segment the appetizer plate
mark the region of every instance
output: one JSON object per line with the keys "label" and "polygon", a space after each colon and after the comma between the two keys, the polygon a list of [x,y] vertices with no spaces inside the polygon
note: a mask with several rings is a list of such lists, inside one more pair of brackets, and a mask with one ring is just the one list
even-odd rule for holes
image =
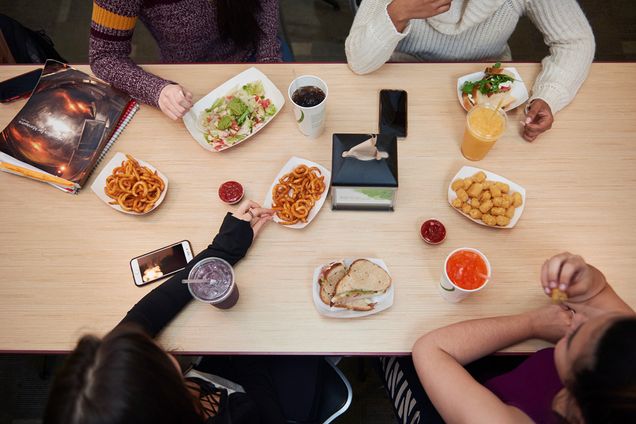
{"label": "appetizer plate", "polygon": [[[527,101],[529,97],[527,89],[516,68],[512,67],[504,67],[505,70],[509,71],[514,76],[515,80],[511,87],[510,93],[516,100],[508,106],[504,108],[507,112],[521,105]],[[481,71],[459,77],[457,81],[457,90],[458,100],[460,104],[466,110],[463,103],[461,86],[467,81],[477,81],[485,77],[485,73]]]}
{"label": "appetizer plate", "polygon": [[[316,202],[314,206],[309,213],[307,222],[301,222],[291,225],[284,225],[284,227],[299,229],[307,226],[315,217],[323,205],[329,192],[331,172],[321,165],[299,157],[291,157],[288,161],[281,169],[270,187],[262,206],[266,208],[271,208],[273,201],[272,196],[272,192],[279,179],[299,165],[304,164],[309,167],[317,167],[325,178],[325,189],[320,198]],[[283,221],[276,215],[273,216],[273,221],[278,223]]]}
{"label": "appetizer plate", "polygon": [[[283,107],[285,100],[283,95],[270,79],[258,69],[251,67],[227,81],[212,91],[194,104],[190,111],[184,115],[183,122],[193,138],[205,149],[212,152],[219,152],[235,146],[247,140],[257,133],[274,119]],[[276,113],[264,124],[242,140],[230,146],[227,146],[219,150],[215,150],[213,146],[207,142],[201,129],[198,123],[199,116],[205,109],[210,107],[217,99],[226,95],[245,84],[256,81],[261,80],[265,93],[265,97],[270,99],[277,109]]]}
{"label": "appetizer plate", "polygon": [[[320,314],[328,317],[337,318],[356,318],[375,314],[385,310],[392,306],[394,299],[394,288],[395,284],[394,280],[386,292],[380,295],[370,298],[370,300],[377,303],[373,309],[369,311],[354,311],[342,308],[331,307],[323,303],[320,297],[320,288],[319,279],[322,268],[328,265],[328,263],[315,268],[312,283],[312,292],[314,304]],[[375,258],[364,258],[383,268],[390,275],[388,268],[383,260]],[[342,262],[348,268],[355,259],[343,259]]]}
{"label": "appetizer plate", "polygon": [[[523,213],[526,203],[526,190],[521,186],[501,176],[480,168],[469,166],[464,166],[459,171],[452,179],[448,187],[448,201],[452,209],[456,211],[466,218],[480,225],[486,226],[490,228],[496,228],[500,229],[513,228]],[[480,171],[486,173],[486,179],[497,182],[502,182],[508,184],[511,192],[518,192],[521,194],[523,202],[521,206],[517,207],[514,215],[507,226],[498,226],[490,227],[482,221],[477,219],[474,219],[452,206],[452,201],[458,197],[451,187],[452,182],[459,178],[467,178]]]}
{"label": "appetizer plate", "polygon": [[166,195],[168,188],[168,178],[153,166],[146,162],[135,157],[139,164],[147,167],[153,171],[157,171],[157,175],[164,181],[165,186],[163,191],[151,210],[144,213],[138,213],[131,211],[127,211],[121,208],[120,204],[111,204],[109,203],[115,200],[107,196],[104,190],[106,185],[106,178],[111,175],[114,168],[120,166],[123,161],[127,160],[126,155],[120,152],[117,152],[108,163],[107,163],[91,185],[91,190],[107,205],[116,210],[127,214],[136,215],[143,215],[151,212],[157,208],[163,201]]}

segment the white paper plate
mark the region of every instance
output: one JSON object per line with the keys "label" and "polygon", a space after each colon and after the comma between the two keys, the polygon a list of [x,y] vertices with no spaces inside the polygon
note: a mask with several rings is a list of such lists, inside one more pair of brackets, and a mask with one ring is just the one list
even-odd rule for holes
{"label": "white paper plate", "polygon": [[112,174],[113,169],[121,165],[121,163],[127,159],[124,153],[117,152],[109,162],[104,167],[91,186],[91,190],[107,205],[114,209],[127,214],[136,215],[143,215],[151,212],[157,208],[163,201],[166,195],[168,188],[168,181],[167,177],[150,164],[135,157],[139,164],[147,167],[153,171],[157,171],[157,175],[164,181],[165,187],[159,198],[150,211],[143,213],[138,213],[130,211],[126,211],[117,204],[109,204],[114,200],[107,196],[104,190],[107,177]]}
{"label": "white paper plate", "polygon": [[[331,307],[323,303],[320,297],[320,287],[319,280],[321,269],[329,264],[325,264],[316,268],[313,275],[312,286],[312,291],[314,304],[319,313],[325,316],[335,318],[356,318],[375,314],[385,310],[392,306],[394,298],[394,288],[395,284],[394,280],[386,292],[380,295],[370,298],[370,300],[377,303],[373,309],[369,311],[354,311],[342,308]],[[390,274],[388,268],[383,260],[375,258],[364,258],[383,268],[386,272]],[[347,269],[355,259],[345,259],[341,261],[346,265]]]}
{"label": "white paper plate", "polygon": [[[183,120],[186,127],[192,136],[204,149],[214,152],[219,152],[235,146],[244,142],[250,138],[271,122],[282,109],[285,102],[285,98],[278,88],[262,72],[255,68],[251,67],[227,81],[212,91],[194,104],[190,111],[184,115]],[[225,147],[219,150],[215,150],[212,145],[205,140],[204,134],[199,127],[198,123],[198,118],[201,112],[212,105],[219,98],[225,96],[236,89],[245,84],[255,81],[259,79],[262,83],[265,91],[265,97],[270,99],[277,109],[276,113],[262,126],[249,135],[244,139],[231,146]]]}
{"label": "white paper plate", "polygon": [[[279,180],[285,174],[290,172],[299,165],[304,164],[310,167],[318,167],[325,178],[325,189],[320,198],[315,204],[308,216],[307,222],[301,222],[291,225],[284,225],[284,227],[298,229],[306,227],[315,217],[322,207],[327,197],[329,191],[331,172],[321,165],[311,161],[297,157],[291,157],[288,161],[281,169],[269,189],[262,206],[266,208],[271,208],[272,204],[272,191]],[[273,221],[278,223],[283,221],[274,214]]]}
{"label": "white paper plate", "polygon": [[[492,228],[504,229],[505,228],[513,228],[523,213],[526,203],[526,190],[521,186],[501,176],[480,168],[469,166],[464,166],[459,171],[452,179],[448,187],[448,201],[452,208],[468,219],[478,224]],[[461,210],[457,209],[452,206],[452,201],[458,197],[451,187],[452,182],[459,178],[466,178],[473,175],[482,170],[486,175],[486,179],[497,182],[502,182],[508,184],[511,192],[518,192],[521,194],[523,202],[520,207],[515,208],[515,213],[509,224],[503,227],[499,226],[489,226],[482,221],[471,218],[469,215],[464,214]]]}
{"label": "white paper plate", "polygon": [[[516,68],[512,67],[506,67],[504,68],[514,75],[515,80],[511,87],[510,93],[516,100],[512,103],[504,108],[504,110],[509,111],[519,106],[527,101],[529,97],[527,89]],[[485,75],[485,72],[481,71],[459,77],[457,81],[457,90],[458,100],[460,104],[466,110],[463,103],[461,86],[467,81],[477,81],[483,79]]]}

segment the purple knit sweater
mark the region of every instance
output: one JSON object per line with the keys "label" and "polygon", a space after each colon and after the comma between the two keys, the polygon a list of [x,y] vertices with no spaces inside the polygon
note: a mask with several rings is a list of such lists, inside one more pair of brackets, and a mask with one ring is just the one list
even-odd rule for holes
{"label": "purple knit sweater", "polygon": [[127,92],[136,99],[157,107],[160,91],[171,82],[145,71],[130,59],[131,41],[137,17],[145,24],[157,42],[160,49],[161,61],[165,63],[222,62],[244,62],[251,58],[258,62],[281,62],[280,46],[277,35],[279,25],[278,0],[261,0],[261,12],[257,19],[263,34],[254,51],[241,50],[230,40],[221,39],[217,23],[217,10],[215,0],[94,0],[89,45],[89,58],[92,71],[99,77]]}

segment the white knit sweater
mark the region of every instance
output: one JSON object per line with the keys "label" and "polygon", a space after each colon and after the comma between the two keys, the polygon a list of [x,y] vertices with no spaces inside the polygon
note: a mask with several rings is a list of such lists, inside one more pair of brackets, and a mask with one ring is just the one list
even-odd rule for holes
{"label": "white knit sweater", "polygon": [[499,60],[512,60],[507,42],[522,15],[527,15],[542,33],[551,53],[543,59],[541,72],[534,83],[530,100],[540,98],[548,102],[554,114],[570,103],[587,76],[595,51],[594,36],[586,18],[575,0],[453,0],[449,12],[425,20],[413,19],[401,34],[397,31],[388,14],[387,7],[391,0],[363,0],[355,18],[345,45],[348,64],[353,71],[360,74],[370,73],[379,68],[390,59],[398,61],[412,60],[419,61],[476,61],[493,62]]}

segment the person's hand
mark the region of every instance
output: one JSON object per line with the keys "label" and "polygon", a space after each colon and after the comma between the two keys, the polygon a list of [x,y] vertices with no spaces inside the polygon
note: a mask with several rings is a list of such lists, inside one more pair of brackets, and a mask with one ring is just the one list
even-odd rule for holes
{"label": "person's hand", "polygon": [[192,94],[179,85],[175,84],[168,84],[161,90],[158,103],[159,103],[159,107],[162,112],[169,117],[174,120],[181,118],[192,106]]}
{"label": "person's hand", "polygon": [[272,209],[263,208],[257,203],[251,200],[246,200],[240,204],[237,211],[232,215],[237,218],[249,222],[254,232],[254,236],[255,238],[265,224],[265,223],[272,219],[274,212]]}
{"label": "person's hand", "polygon": [[424,19],[432,17],[448,11],[451,5],[451,0],[394,0],[387,6],[387,11],[397,31],[402,32],[406,27],[411,19]]}
{"label": "person's hand", "polygon": [[550,106],[544,101],[540,99],[534,99],[527,110],[525,121],[523,123],[524,127],[523,136],[524,139],[531,142],[535,140],[537,136],[551,128],[554,121]]}
{"label": "person's hand", "polygon": [[568,295],[567,303],[573,303],[583,302],[595,296],[603,290],[608,283],[601,272],[593,266],[587,264],[581,256],[575,255],[568,252],[564,252],[549,259],[543,264],[541,272],[541,283],[546,295],[551,296],[553,290],[558,289]]}
{"label": "person's hand", "polygon": [[558,305],[549,305],[526,313],[530,322],[532,337],[554,343],[560,339],[565,335],[572,324],[575,318],[574,312],[566,307]]}

